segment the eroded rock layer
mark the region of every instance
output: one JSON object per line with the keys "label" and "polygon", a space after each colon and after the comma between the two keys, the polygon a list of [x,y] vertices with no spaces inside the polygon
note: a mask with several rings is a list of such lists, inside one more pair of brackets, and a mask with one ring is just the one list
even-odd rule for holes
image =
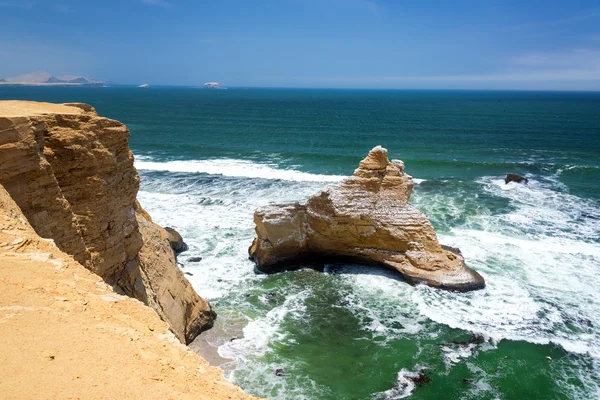
{"label": "eroded rock layer", "polygon": [[404,172],[404,163],[398,160],[389,161],[387,150],[377,145],[362,161],[352,176],[344,180],[340,185],[328,188],[313,196],[304,204],[273,205],[255,212],[254,218],[257,236],[249,250],[250,256],[256,263],[259,270],[266,272],[274,272],[304,263],[347,260],[385,265],[399,272],[411,283],[423,283],[440,288],[463,291],[483,288],[485,284],[481,275],[466,266],[459,250],[440,245],[433,228],[426,215],[408,203],[414,186],[413,178]]}
{"label": "eroded rock layer", "polygon": [[40,237],[53,239],[58,247],[120,291],[133,296],[152,306],[164,320],[170,323],[173,331],[182,342],[189,342],[203,329],[211,326],[213,316],[209,305],[196,294],[177,266],[164,233],[136,203],[139,179],[128,144],[129,130],[121,122],[98,116],[92,106],[79,103],[61,105],[46,103],[14,101],[0,101],[0,182],[18,205]]}

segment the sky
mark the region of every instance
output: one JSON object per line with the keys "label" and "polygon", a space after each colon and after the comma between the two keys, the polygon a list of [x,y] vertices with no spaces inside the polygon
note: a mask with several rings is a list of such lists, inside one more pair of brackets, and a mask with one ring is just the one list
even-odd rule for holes
{"label": "sky", "polygon": [[125,84],[178,85],[200,85],[208,81],[218,81],[222,86],[334,88],[596,90],[600,90],[600,1],[510,0],[441,0],[435,1],[381,0],[105,0],[0,0],[0,78],[36,71],[47,71],[56,76],[77,75]]}

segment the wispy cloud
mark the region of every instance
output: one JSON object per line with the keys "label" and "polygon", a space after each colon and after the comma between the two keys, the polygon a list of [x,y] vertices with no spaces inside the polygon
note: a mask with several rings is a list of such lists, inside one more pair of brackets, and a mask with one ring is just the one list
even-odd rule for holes
{"label": "wispy cloud", "polygon": [[474,74],[391,75],[373,76],[355,76],[319,77],[315,78],[301,77],[294,78],[299,83],[310,84],[309,80],[321,86],[328,86],[387,87],[400,87],[475,88],[515,88],[600,90],[600,48],[567,50],[560,52],[544,52],[538,51],[521,54],[509,59],[496,70]]}
{"label": "wispy cloud", "polygon": [[554,28],[565,25],[569,25],[591,19],[600,19],[600,7],[596,7],[577,14],[556,19],[551,20],[535,21],[509,26],[508,29],[513,30],[528,30],[535,29]]}
{"label": "wispy cloud", "polygon": [[577,69],[561,69],[559,70],[509,72],[504,72],[484,74],[467,74],[445,75],[428,75],[416,76],[412,75],[390,76],[337,77],[327,78],[319,78],[319,80],[326,81],[348,82],[355,83],[387,83],[398,84],[410,82],[452,82],[456,83],[467,82],[527,82],[534,81],[538,82],[567,81],[592,81],[600,79],[600,71],[595,70]]}
{"label": "wispy cloud", "polygon": [[508,63],[513,65],[520,66],[538,68],[587,68],[600,70],[600,49],[590,48],[577,48],[568,50],[553,52],[543,52],[537,51],[525,53],[515,57],[508,59]]}
{"label": "wispy cloud", "polygon": [[[311,0],[310,3],[315,5],[322,6],[334,7],[335,9],[360,11],[360,12],[377,17],[381,17],[381,9],[378,3],[374,0]],[[303,2],[308,0],[302,0]]]}
{"label": "wispy cloud", "polygon": [[377,17],[381,17],[381,10],[377,3],[373,0],[355,0],[352,2],[356,3],[356,7],[361,8],[365,10],[373,15]]}
{"label": "wispy cloud", "polygon": [[53,7],[56,10],[62,13],[69,13],[73,12],[73,10],[69,5],[63,4],[54,4]]}
{"label": "wispy cloud", "polygon": [[0,0],[0,7],[9,8],[17,8],[30,9],[36,5],[37,4],[33,1],[18,1],[4,0]]}
{"label": "wispy cloud", "polygon": [[141,0],[144,4],[156,6],[164,6],[162,7],[170,6],[170,3],[166,0]]}

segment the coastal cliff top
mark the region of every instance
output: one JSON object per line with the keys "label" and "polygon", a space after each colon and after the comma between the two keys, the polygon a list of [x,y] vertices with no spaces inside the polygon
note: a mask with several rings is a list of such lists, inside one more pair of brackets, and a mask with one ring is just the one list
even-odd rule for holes
{"label": "coastal cliff top", "polygon": [[75,106],[42,102],[11,100],[0,101],[0,117],[21,117],[34,115],[53,114],[81,114],[85,112],[82,108]]}

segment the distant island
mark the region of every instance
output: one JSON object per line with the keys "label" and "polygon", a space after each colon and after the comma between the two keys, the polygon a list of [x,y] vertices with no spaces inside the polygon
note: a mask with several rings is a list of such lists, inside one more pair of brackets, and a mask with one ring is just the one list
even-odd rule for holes
{"label": "distant island", "polygon": [[203,87],[209,89],[222,89],[218,82],[206,82]]}
{"label": "distant island", "polygon": [[87,78],[80,76],[64,76],[56,77],[45,71],[38,71],[13,77],[5,78],[0,78],[0,85],[18,85],[41,86],[104,86],[104,82]]}

